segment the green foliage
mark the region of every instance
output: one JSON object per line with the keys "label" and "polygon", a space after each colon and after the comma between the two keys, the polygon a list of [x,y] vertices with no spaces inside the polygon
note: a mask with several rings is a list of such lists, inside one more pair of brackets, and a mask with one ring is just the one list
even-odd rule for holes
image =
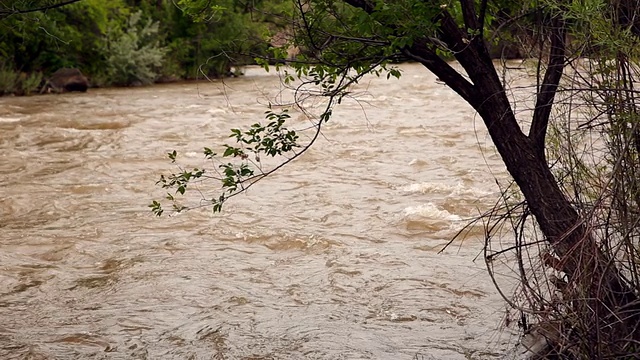
{"label": "green foliage", "polygon": [[148,19],[143,21],[141,10],[130,15],[125,27],[113,29],[107,33],[107,72],[112,82],[121,85],[125,85],[137,82],[144,84],[152,83],[158,75],[157,70],[161,67],[166,49],[159,46],[158,32],[159,28],[158,23]]}
{"label": "green foliage", "polygon": [[[265,56],[271,30],[283,28],[274,23],[281,18],[253,10],[263,2],[247,3],[227,0],[202,8],[183,0],[179,9],[173,1],[84,0],[74,4],[50,10],[45,13],[36,12],[20,15],[13,15],[0,19],[0,58],[15,73],[43,73],[45,77],[62,67],[73,67],[81,69],[94,86],[123,85],[134,83],[148,83],[159,77],[176,78],[219,77],[228,74],[230,66],[252,63],[255,56]],[[284,9],[284,0],[264,2],[265,9],[276,12]],[[16,6],[23,9],[50,3],[43,1],[20,1]],[[19,91],[15,86],[11,92]]]}
{"label": "green foliage", "polygon": [[104,34],[111,24],[123,23],[126,19],[127,10],[121,0],[108,1],[92,0],[84,0],[73,4],[42,13],[36,12],[18,16],[12,16],[0,21],[0,54],[4,54],[16,71],[30,74],[40,72],[46,75],[50,74],[62,67],[78,67],[89,77],[105,72]]}
{"label": "green foliage", "polygon": [[30,95],[39,88],[43,80],[43,76],[41,72],[36,72],[29,74],[24,74],[20,78],[20,90],[23,95]]}
{"label": "green foliage", "polygon": [[[237,143],[244,144],[246,150],[257,156],[262,153],[271,156],[281,155],[290,151],[297,146],[298,135],[292,130],[288,130],[283,126],[286,120],[291,118],[286,109],[281,113],[277,114],[270,110],[266,112],[266,119],[270,121],[266,126],[258,123],[251,126],[250,130],[243,132],[238,129],[231,129],[232,135],[229,137],[234,137]],[[247,154],[244,151],[240,154],[235,154],[239,149],[227,147],[223,156],[227,156],[232,154],[235,156],[242,156]]]}
{"label": "green foliage", "polygon": [[[280,114],[270,110],[265,113],[267,124],[257,123],[253,124],[248,130],[232,129],[229,137],[235,140],[234,145],[224,144],[221,150],[221,154],[208,147],[204,148],[203,153],[205,158],[211,165],[211,170],[196,168],[188,170],[178,166],[179,171],[166,176],[162,175],[157,183],[164,189],[173,189],[173,193],[167,193],[166,200],[170,200],[174,212],[180,212],[197,206],[190,206],[182,205],[177,197],[186,195],[188,189],[202,183],[202,180],[217,182],[219,186],[215,194],[203,199],[206,205],[212,206],[214,212],[220,212],[226,200],[244,191],[261,179],[267,176],[278,168],[266,170],[260,156],[283,157],[290,161],[300,154],[296,151],[300,146],[297,131],[286,128],[284,124],[290,116],[285,108]],[[155,200],[149,206],[156,216],[162,215],[164,211],[162,204]],[[175,150],[167,154],[170,160],[175,163],[178,155]],[[204,194],[203,190],[198,187],[198,194]]]}
{"label": "green foliage", "polygon": [[[412,4],[408,1],[381,8],[379,13],[371,15],[363,11],[331,2],[319,1],[303,13],[319,27],[308,37],[293,37],[290,43],[283,46],[269,48],[263,57],[256,57],[255,61],[269,71],[274,61],[276,70],[282,71],[285,84],[312,90],[314,94],[328,98],[326,108],[321,112],[315,125],[317,137],[322,124],[330,120],[333,112],[332,108],[350,94],[349,89],[367,74],[397,78],[402,74],[392,63],[397,60],[401,50],[412,42],[411,36],[416,36],[421,31],[435,31],[434,22],[421,21],[433,17],[439,7],[431,5]],[[205,198],[205,202],[197,206],[212,206],[214,212],[220,211],[225,201],[241,192],[290,161],[308,146],[300,146],[296,132],[285,127],[289,115],[287,111],[276,113],[270,110],[266,113],[267,124],[256,123],[247,129],[232,129],[230,137],[235,138],[236,145],[224,145],[217,153],[211,148],[204,148],[204,157],[212,162],[213,170],[194,169],[188,171],[179,166],[179,171],[160,178],[158,184],[165,188],[174,189],[165,197],[173,203],[173,210],[178,212],[195,207],[180,204],[176,198],[185,194],[194,183],[201,184],[213,179],[219,183],[219,191]],[[209,7],[207,1],[193,1],[183,0],[180,4],[201,23],[211,22],[233,7],[231,3]],[[263,169],[261,160],[264,156],[284,158],[283,163],[270,170]],[[293,60],[288,59],[287,48],[290,44],[308,49]],[[155,215],[161,215],[164,211],[161,203],[155,200],[150,206]],[[378,26],[381,19],[387,19],[394,13],[394,25],[387,28]],[[398,14],[406,14],[409,8],[414,9],[414,23],[410,22],[408,17]],[[323,43],[329,46],[323,51],[311,51]],[[167,154],[174,163],[177,155],[175,151]],[[348,40],[354,37],[362,39],[364,44]],[[335,34],[336,30],[340,34],[328,39],[324,34]],[[237,161],[222,161],[226,157]],[[206,193],[199,188],[197,194]],[[290,67],[281,66],[286,62]],[[397,27],[403,28],[400,34]],[[233,28],[226,28],[233,33]]]}
{"label": "green foliage", "polygon": [[18,74],[10,68],[3,65],[0,69],[0,95],[7,94],[11,94],[16,91],[17,86]]}
{"label": "green foliage", "polygon": [[183,1],[184,9],[192,22],[190,26],[184,29],[184,36],[179,39],[188,39],[189,41],[179,40],[178,46],[173,45],[172,48],[180,48],[179,53],[175,55],[177,60],[185,65],[188,77],[215,77],[228,74],[230,64],[241,65],[253,62],[253,56],[263,54],[267,46],[265,33],[266,23],[253,18],[253,14],[235,6],[232,1],[224,2],[216,2],[216,6],[203,8],[204,4],[193,4],[189,6]]}

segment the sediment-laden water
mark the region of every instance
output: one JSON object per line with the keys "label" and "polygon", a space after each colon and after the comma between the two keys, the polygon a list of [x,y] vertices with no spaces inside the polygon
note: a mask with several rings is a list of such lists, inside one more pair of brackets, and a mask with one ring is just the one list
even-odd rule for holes
{"label": "sediment-laden water", "polygon": [[[171,217],[155,218],[146,205],[165,194],[155,183],[159,175],[172,169],[165,153],[175,148],[187,162],[201,162],[202,148],[228,141],[229,129],[262,120],[266,104],[282,92],[279,76],[248,68],[246,76],[221,83],[190,83],[126,89],[92,89],[87,93],[0,99],[0,359],[387,359],[496,359],[518,340],[502,328],[505,307],[487,275],[481,253],[481,227],[473,228],[467,240],[454,242],[442,255],[437,252],[470,218],[491,207],[498,194],[494,179],[505,173],[480,120],[464,102],[419,65],[403,65],[401,80],[367,78],[337,110],[313,148],[294,163],[230,202],[219,216],[204,208]],[[294,120],[303,115],[293,109]]]}

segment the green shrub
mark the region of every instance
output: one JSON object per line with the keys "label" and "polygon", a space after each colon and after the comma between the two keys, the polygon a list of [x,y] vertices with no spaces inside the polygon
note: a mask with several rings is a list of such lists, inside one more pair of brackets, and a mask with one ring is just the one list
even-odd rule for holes
{"label": "green shrub", "polygon": [[107,38],[108,53],[107,62],[107,67],[111,82],[117,85],[129,85],[138,82],[144,84],[152,83],[158,75],[158,71],[162,66],[166,49],[160,46],[158,36],[158,23],[151,20],[142,21],[142,13],[138,11],[130,16],[125,29],[117,29],[108,33]]}
{"label": "green shrub", "polygon": [[29,95],[33,92],[39,89],[40,85],[42,81],[43,77],[42,73],[38,72],[36,73],[32,73],[28,75],[20,76],[20,92],[24,95]]}
{"label": "green shrub", "polygon": [[0,95],[13,94],[16,90],[18,77],[18,73],[12,70],[11,68],[3,66],[4,67],[0,67]]}

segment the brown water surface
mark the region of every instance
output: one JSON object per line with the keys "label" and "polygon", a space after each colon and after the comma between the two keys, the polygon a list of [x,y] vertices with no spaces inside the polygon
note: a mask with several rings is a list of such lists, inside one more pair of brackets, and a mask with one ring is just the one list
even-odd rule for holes
{"label": "brown water surface", "polygon": [[[230,129],[263,119],[264,105],[281,92],[279,77],[251,68],[244,77],[220,83],[187,83],[131,89],[92,89],[88,93],[0,99],[0,359],[413,359],[418,353],[426,359],[496,358],[513,345],[514,338],[499,330],[505,308],[487,276],[481,254],[480,227],[465,242],[457,242],[442,255],[436,252],[472,217],[491,206],[498,195],[493,176],[503,176],[502,166],[472,109],[419,65],[404,65],[401,80],[367,79],[356,90],[359,101],[347,100],[338,108],[315,147],[287,168],[228,203],[222,214],[213,216],[207,208],[171,217],[155,218],[146,206],[165,193],[154,184],[160,174],[172,169],[165,154],[175,148],[187,161],[202,162],[202,147],[226,142]],[[304,123],[303,115],[294,111],[294,120]]]}

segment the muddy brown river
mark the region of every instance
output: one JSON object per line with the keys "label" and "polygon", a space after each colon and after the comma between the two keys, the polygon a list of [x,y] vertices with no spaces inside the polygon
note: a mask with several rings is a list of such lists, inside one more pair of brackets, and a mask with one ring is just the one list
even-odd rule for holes
{"label": "muddy brown river", "polygon": [[185,162],[202,162],[202,148],[228,141],[229,129],[262,120],[266,104],[282,95],[279,76],[251,67],[244,77],[211,83],[190,83],[126,89],[92,89],[87,93],[0,99],[0,359],[500,359],[518,340],[504,327],[505,305],[491,283],[482,260],[482,227],[475,227],[464,241],[457,241],[440,255],[438,251],[470,218],[491,207],[499,193],[494,178],[504,176],[504,169],[479,120],[464,102],[419,65],[403,65],[401,80],[367,78],[337,110],[311,151],[246,193],[229,201],[221,215],[204,208],[169,217],[155,218],[146,205],[166,193],[154,184],[160,175],[173,169],[165,154],[175,148]]}

